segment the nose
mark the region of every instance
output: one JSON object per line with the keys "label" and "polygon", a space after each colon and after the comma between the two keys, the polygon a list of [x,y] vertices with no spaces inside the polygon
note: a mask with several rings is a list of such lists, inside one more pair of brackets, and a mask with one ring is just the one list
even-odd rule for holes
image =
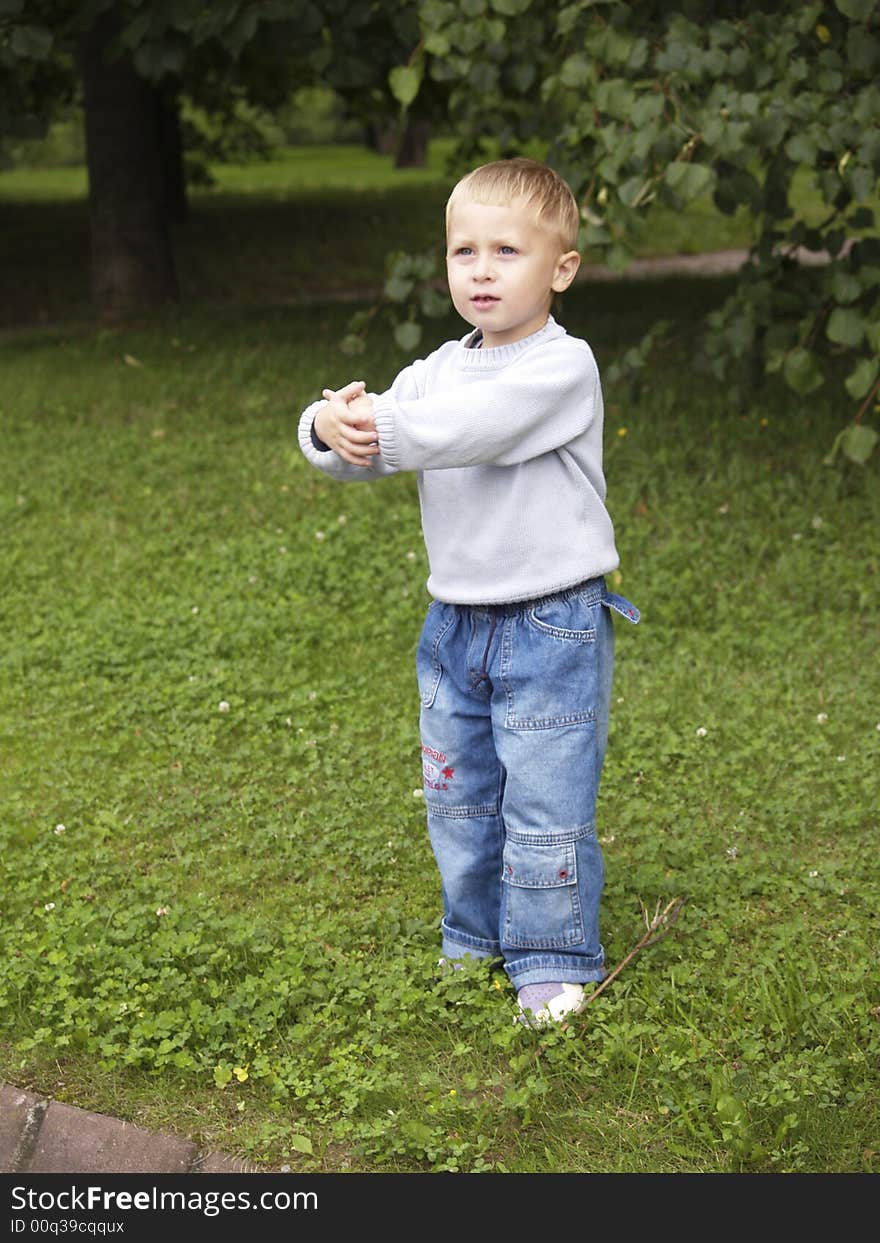
{"label": "nose", "polygon": [[473,275],[475,280],[482,281],[493,278],[493,273],[491,255],[484,253],[478,253],[473,270]]}

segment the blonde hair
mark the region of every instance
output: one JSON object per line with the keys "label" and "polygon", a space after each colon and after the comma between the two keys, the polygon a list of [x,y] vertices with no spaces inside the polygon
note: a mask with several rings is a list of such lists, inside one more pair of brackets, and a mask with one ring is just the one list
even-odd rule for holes
{"label": "blonde hair", "polygon": [[567,183],[551,167],[521,156],[492,162],[476,168],[461,179],[452,190],[446,205],[446,223],[448,231],[452,209],[457,201],[466,200],[480,204],[505,205],[516,199],[523,199],[533,207],[539,222],[558,233],[563,252],[576,249],[579,221],[579,210],[573,194]]}

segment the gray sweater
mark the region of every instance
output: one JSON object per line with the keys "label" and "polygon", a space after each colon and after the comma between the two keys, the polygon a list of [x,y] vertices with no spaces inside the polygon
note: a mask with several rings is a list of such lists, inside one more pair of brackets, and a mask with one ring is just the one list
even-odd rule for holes
{"label": "gray sweater", "polygon": [[587,342],[571,336],[551,318],[539,331],[510,345],[474,349],[479,333],[451,342],[401,371],[387,392],[372,396],[380,453],[368,469],[347,464],[332,451],[317,449],[312,436],[312,422],[323,401],[310,404],[299,419],[299,443],[308,461],[333,477],[345,481],[370,481],[404,470],[417,470],[423,532],[430,566],[427,590],[441,601],[464,604],[511,602],[545,595],[611,571],[619,565],[612,524],[604,503],[606,491],[602,467],[603,402],[597,366]]}

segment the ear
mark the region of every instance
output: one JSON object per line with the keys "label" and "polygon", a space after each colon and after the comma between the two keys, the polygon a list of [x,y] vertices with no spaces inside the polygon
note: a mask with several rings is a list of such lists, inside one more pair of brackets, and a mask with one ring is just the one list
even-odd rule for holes
{"label": "ear", "polygon": [[554,292],[560,293],[566,290],[574,279],[581,262],[580,254],[576,251],[571,251],[562,255],[557,262],[551,287]]}

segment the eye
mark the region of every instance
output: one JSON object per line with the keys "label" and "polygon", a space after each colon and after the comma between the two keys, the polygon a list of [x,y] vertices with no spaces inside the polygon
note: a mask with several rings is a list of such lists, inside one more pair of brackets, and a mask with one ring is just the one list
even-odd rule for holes
{"label": "eye", "polygon": [[462,246],[455,248],[453,252],[455,255],[468,256],[472,254],[472,248],[468,246]]}
{"label": "eye", "polygon": [[512,246],[508,245],[504,245],[499,247],[500,253],[505,255],[516,254],[517,252],[516,248]]}

